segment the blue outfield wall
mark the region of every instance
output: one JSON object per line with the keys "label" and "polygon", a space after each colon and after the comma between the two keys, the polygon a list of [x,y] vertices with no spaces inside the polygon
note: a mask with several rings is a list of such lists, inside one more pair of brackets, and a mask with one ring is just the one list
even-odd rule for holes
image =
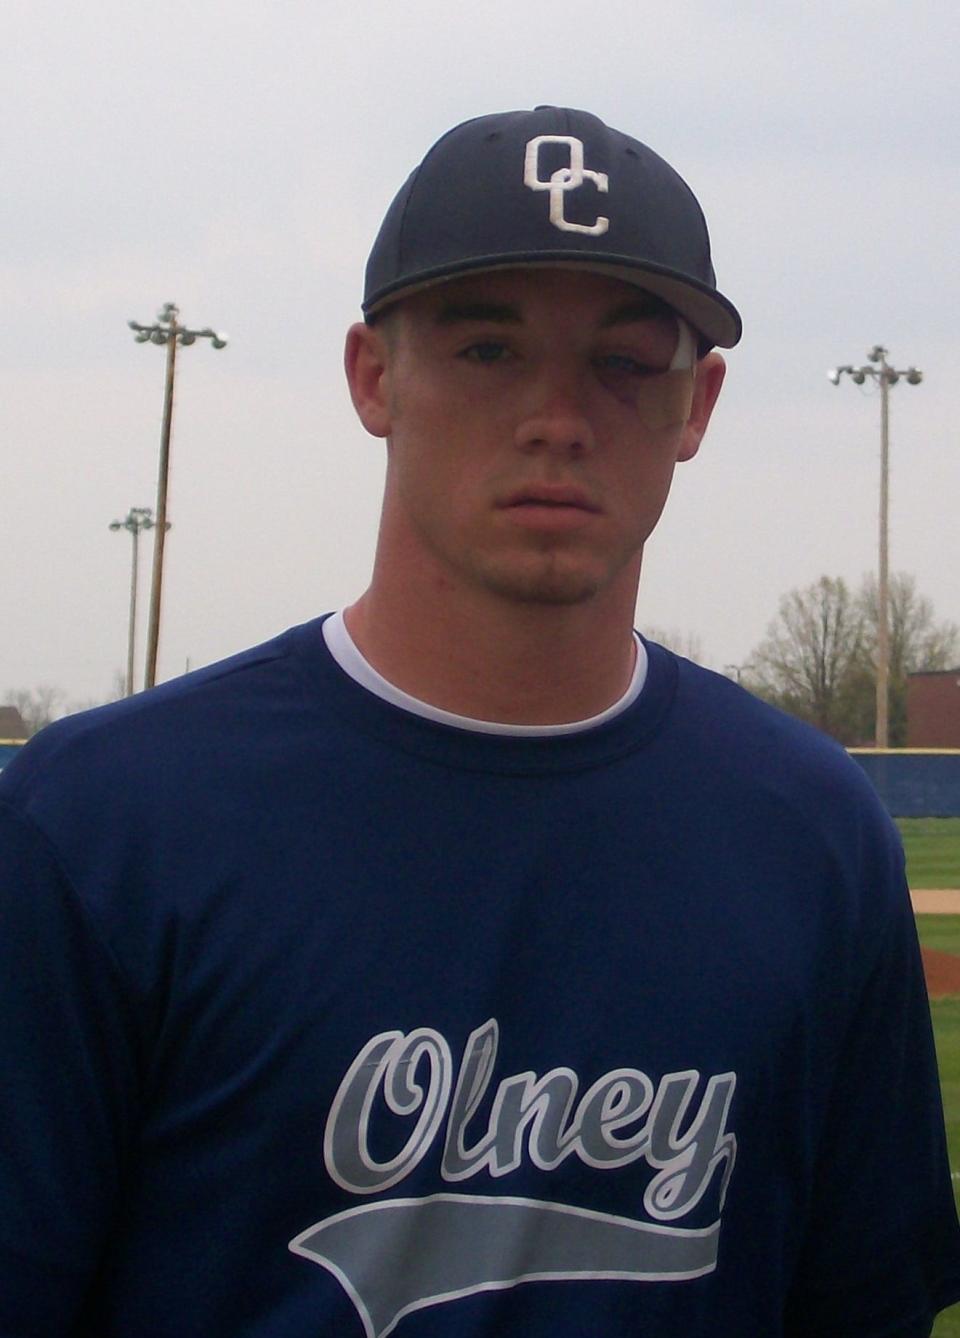
{"label": "blue outfield wall", "polygon": [[0,771],[10,761],[22,745],[20,742],[6,741],[0,741]]}
{"label": "blue outfield wall", "polygon": [[862,767],[871,780],[891,815],[895,817],[960,817],[960,750],[898,749],[894,750],[850,749],[850,754]]}

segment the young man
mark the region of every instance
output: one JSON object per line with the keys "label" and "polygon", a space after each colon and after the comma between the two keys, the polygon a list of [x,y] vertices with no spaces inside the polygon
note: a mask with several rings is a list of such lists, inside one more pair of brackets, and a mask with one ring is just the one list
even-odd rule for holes
{"label": "young man", "polygon": [[388,443],[386,485],[373,582],[352,607],[157,691],[53,726],[4,772],[0,794],[0,1000],[7,1074],[0,1095],[0,1334],[156,1338],[473,1338],[646,1335],[659,1338],[923,1338],[937,1309],[960,1297],[960,1255],[923,981],[898,841],[866,781],[832,743],[631,631],[641,560],[678,464],[696,454],[724,376],[716,346],[736,343],[740,318],[716,289],[702,215],[686,185],[651,151],[583,112],[542,108],[468,121],[437,143],[389,210],[367,268],[366,321],[347,336],[347,376],[361,422]]}

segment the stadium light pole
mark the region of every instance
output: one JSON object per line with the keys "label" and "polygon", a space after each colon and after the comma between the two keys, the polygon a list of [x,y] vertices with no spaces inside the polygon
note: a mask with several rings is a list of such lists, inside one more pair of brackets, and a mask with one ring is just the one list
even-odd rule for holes
{"label": "stadium light pole", "polygon": [[137,611],[138,569],[138,547],[140,534],[143,530],[152,529],[154,524],[152,510],[145,508],[131,508],[124,520],[115,520],[109,524],[109,529],[115,532],[126,529],[132,536],[132,552],[130,594],[128,628],[128,642],[126,684],[126,696],[133,695],[134,661]]}
{"label": "stadium light pole", "polygon": [[149,342],[167,348],[166,373],[161,432],[156,519],[156,530],[151,590],[145,676],[145,687],[150,689],[155,684],[159,634],[165,533],[169,526],[166,520],[170,449],[177,345],[189,346],[199,338],[210,338],[213,348],[220,350],[227,345],[227,337],[208,327],[196,331],[180,324],[178,307],[169,301],[164,305],[154,325],[143,325],[133,320],[127,321],[137,343]]}
{"label": "stadium light pole", "polygon": [[875,746],[880,749],[888,748],[889,732],[888,714],[889,646],[888,514],[889,510],[889,389],[903,377],[910,385],[919,384],[923,378],[922,371],[913,366],[899,371],[887,362],[888,349],[878,344],[869,351],[867,364],[857,367],[845,365],[831,369],[826,375],[833,385],[839,385],[842,376],[848,375],[855,384],[862,385],[869,378],[879,384],[881,405],[881,455],[879,525],[878,622]]}

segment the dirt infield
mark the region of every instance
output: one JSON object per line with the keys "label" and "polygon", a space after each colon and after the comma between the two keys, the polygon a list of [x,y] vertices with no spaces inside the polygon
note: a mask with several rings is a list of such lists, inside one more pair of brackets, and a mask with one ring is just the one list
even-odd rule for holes
{"label": "dirt infield", "polygon": [[928,993],[931,998],[960,994],[960,957],[935,949],[921,948]]}
{"label": "dirt infield", "polygon": [[918,913],[951,914],[960,914],[960,889],[924,889],[910,891],[911,899],[914,911]]}
{"label": "dirt infield", "polygon": [[[921,949],[928,992],[931,999],[960,993],[960,956],[934,949],[925,948]],[[960,914],[960,889],[926,890],[911,890],[911,899],[914,911],[919,914]]]}

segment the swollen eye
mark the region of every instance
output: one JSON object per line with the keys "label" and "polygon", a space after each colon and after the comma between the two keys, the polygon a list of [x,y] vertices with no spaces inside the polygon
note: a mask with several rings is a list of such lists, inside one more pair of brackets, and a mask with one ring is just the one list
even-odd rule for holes
{"label": "swollen eye", "polygon": [[626,355],[608,354],[602,360],[602,365],[605,370],[635,374],[648,374],[650,369],[642,365],[632,358]]}
{"label": "swollen eye", "polygon": [[476,361],[490,363],[497,361],[504,355],[504,345],[493,342],[481,343],[470,346],[465,352],[465,356]]}

